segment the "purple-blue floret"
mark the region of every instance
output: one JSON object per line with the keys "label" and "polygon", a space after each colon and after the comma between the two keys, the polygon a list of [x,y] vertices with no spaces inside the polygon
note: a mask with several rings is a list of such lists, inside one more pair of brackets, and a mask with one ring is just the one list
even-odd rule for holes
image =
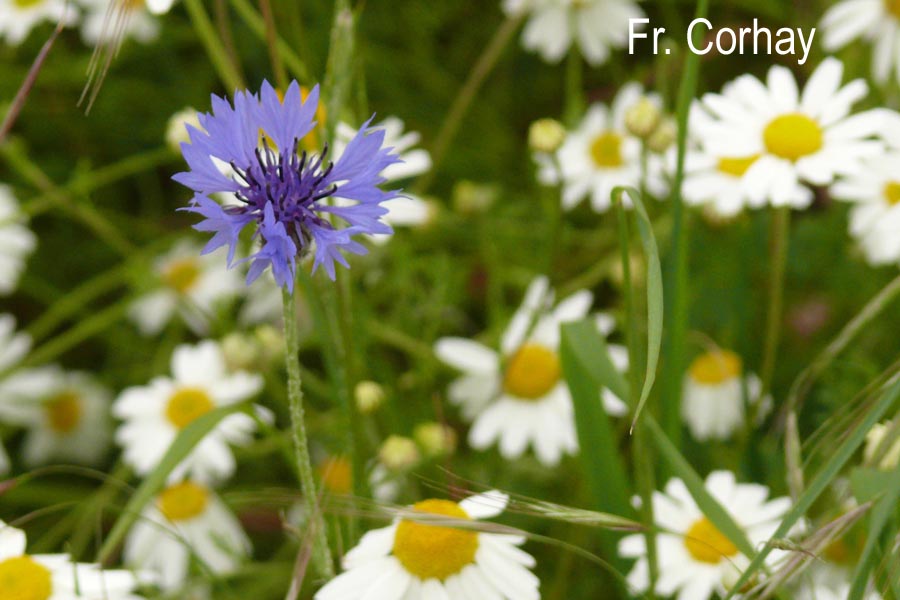
{"label": "purple-blue floret", "polygon": [[[386,191],[378,188],[385,180],[381,173],[386,167],[401,161],[391,147],[384,147],[384,130],[370,128],[371,118],[360,129],[335,162],[326,144],[320,152],[311,154],[300,150],[300,141],[314,129],[319,96],[317,85],[303,102],[299,85],[295,80],[281,100],[269,82],[264,82],[259,95],[237,91],[232,104],[226,99],[212,95],[212,113],[198,115],[201,129],[188,125],[190,143],[182,143],[182,152],[190,170],[174,175],[173,179],[194,191],[194,197],[184,211],[196,213],[204,218],[193,228],[213,234],[202,253],[228,246],[228,267],[249,260],[248,285],[270,267],[278,285],[293,291],[297,260],[314,250],[313,272],[321,265],[334,280],[336,262],[348,266],[343,253],[366,254],[366,248],[352,238],[358,234],[392,233],[391,228],[380,219],[388,212],[382,203],[398,196],[398,190]],[[260,250],[242,261],[234,261],[241,231],[255,221]],[[239,202],[225,207],[209,196],[218,193],[233,194]]]}

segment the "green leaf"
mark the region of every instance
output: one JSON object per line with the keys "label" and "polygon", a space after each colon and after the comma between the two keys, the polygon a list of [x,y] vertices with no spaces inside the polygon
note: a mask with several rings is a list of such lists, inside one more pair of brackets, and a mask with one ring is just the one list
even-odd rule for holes
{"label": "green leaf", "polygon": [[97,560],[101,564],[106,563],[145,507],[165,485],[168,476],[190,453],[198,443],[226,417],[240,410],[245,405],[237,404],[219,407],[197,418],[181,430],[158,465],[144,480],[131,497],[100,549]]}
{"label": "green leaf", "polygon": [[645,377],[637,407],[635,408],[632,424],[633,429],[652,389],[656,376],[662,337],[664,306],[662,275],[659,253],[651,222],[642,201],[640,193],[632,187],[616,187],[611,194],[621,200],[622,194],[628,194],[632,201],[636,218],[637,228],[643,249],[647,267],[647,329],[648,333]]}
{"label": "green leaf", "polygon": [[851,475],[851,483],[856,497],[862,502],[861,495],[866,496],[866,501],[881,496],[872,510],[865,544],[857,565],[851,588],[848,595],[848,600],[863,600],[871,572],[876,563],[878,544],[883,532],[891,517],[895,513],[900,497],[900,469],[896,469],[891,473],[869,469],[858,469]]}
{"label": "green leaf", "polygon": [[753,557],[755,553],[754,548],[743,530],[734,520],[725,508],[707,492],[704,481],[672,443],[657,422],[649,415],[645,420],[646,427],[661,456],[669,465],[674,474],[682,480],[701,511],[718,530],[724,535],[747,557]]}
{"label": "green leaf", "polygon": [[[772,536],[772,540],[784,538],[793,526],[805,515],[807,511],[832,482],[863,442],[867,433],[895,403],[900,395],[900,382],[895,382],[874,405],[866,417],[850,433],[831,458],[820,470],[783,520],[779,527]],[[767,543],[751,562],[724,599],[729,600],[763,567],[764,561],[774,547],[771,543]]]}

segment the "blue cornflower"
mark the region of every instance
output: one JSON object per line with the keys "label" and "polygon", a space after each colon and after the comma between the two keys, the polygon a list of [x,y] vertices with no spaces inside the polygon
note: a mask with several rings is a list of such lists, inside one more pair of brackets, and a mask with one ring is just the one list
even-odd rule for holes
{"label": "blue cornflower", "polygon": [[[383,147],[385,131],[369,128],[370,118],[359,130],[336,161],[329,160],[327,143],[317,155],[300,150],[300,141],[314,129],[319,93],[317,85],[303,103],[299,85],[293,81],[282,100],[269,82],[264,82],[259,95],[236,91],[233,105],[223,98],[212,95],[212,113],[199,115],[200,129],[187,125],[191,143],[182,143],[182,153],[191,170],[174,175],[175,180],[196,192],[189,206],[181,210],[200,214],[204,219],[193,228],[214,234],[202,252],[209,253],[227,244],[229,267],[235,264],[234,257],[240,233],[249,224],[255,222],[261,249],[244,260],[252,262],[246,279],[249,285],[270,266],[276,283],[292,292],[297,260],[314,251],[313,273],[321,264],[334,280],[334,261],[348,267],[342,251],[363,255],[368,250],[352,238],[358,234],[392,233],[391,228],[379,219],[389,211],[380,204],[397,196],[396,191],[385,191],[377,187],[385,181],[381,173],[387,167],[401,161],[391,147]],[[233,194],[240,201],[234,206],[223,206],[208,196],[221,192]],[[341,203],[328,201],[340,197]]]}

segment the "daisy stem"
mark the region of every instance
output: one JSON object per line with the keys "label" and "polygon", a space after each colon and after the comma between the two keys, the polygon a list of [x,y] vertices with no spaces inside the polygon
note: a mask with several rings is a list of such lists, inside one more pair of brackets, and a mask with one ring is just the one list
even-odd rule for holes
{"label": "daisy stem", "polygon": [[[759,395],[753,404],[754,408],[759,405],[759,400],[765,397],[770,391],[776,362],[781,329],[786,265],[790,224],[790,207],[786,206],[775,209],[772,215],[772,224],[770,254],[768,312],[767,314],[763,358],[760,377],[762,382]],[[751,414],[751,419],[755,418],[755,414]]]}
{"label": "daisy stem", "polygon": [[212,65],[229,92],[244,88],[245,86],[241,77],[232,63],[226,49],[216,33],[215,28],[210,19],[200,0],[185,0],[185,6],[188,12],[195,31],[201,40],[209,56]]}
{"label": "daisy stem", "polygon": [[580,53],[573,48],[568,55],[565,74],[565,102],[563,119],[565,126],[572,126],[577,123],[584,110],[583,81],[583,65]]}
{"label": "daisy stem", "polygon": [[299,339],[294,298],[292,294],[283,289],[283,316],[286,347],[286,368],[288,376],[288,395],[292,427],[292,436],[300,482],[309,517],[310,526],[315,528],[316,532],[313,555],[316,566],[323,577],[330,579],[334,577],[334,568],[329,546],[327,532],[318,504],[318,496],[310,458],[305,422],[299,353]]}

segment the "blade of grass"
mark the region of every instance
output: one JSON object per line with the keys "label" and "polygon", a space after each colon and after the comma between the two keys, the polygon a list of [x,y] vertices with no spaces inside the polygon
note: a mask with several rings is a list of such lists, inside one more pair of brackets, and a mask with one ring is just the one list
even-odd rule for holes
{"label": "blade of grass", "polygon": [[[878,479],[887,484],[883,495],[873,508],[870,517],[868,530],[865,545],[858,561],[847,600],[863,600],[872,572],[877,560],[877,549],[883,533],[896,510],[900,496],[900,469],[896,469],[891,473],[878,473]],[[883,481],[887,477],[887,482]]]}
{"label": "blade of grass", "polygon": [[763,566],[766,558],[774,547],[771,541],[783,538],[800,519],[827,488],[863,442],[867,433],[895,403],[900,395],[900,380],[895,379],[891,385],[876,402],[866,417],[853,429],[828,462],[822,466],[807,488],[784,518],[773,536],[753,559],[741,576],[726,596],[725,600],[731,599]]}
{"label": "blade of grass", "polygon": [[240,410],[244,405],[236,404],[220,407],[201,416],[189,424],[177,436],[157,466],[145,479],[130,499],[98,552],[97,562],[103,564],[108,561],[144,508],[164,486],[168,476],[189,454],[199,442],[227,416]]}

